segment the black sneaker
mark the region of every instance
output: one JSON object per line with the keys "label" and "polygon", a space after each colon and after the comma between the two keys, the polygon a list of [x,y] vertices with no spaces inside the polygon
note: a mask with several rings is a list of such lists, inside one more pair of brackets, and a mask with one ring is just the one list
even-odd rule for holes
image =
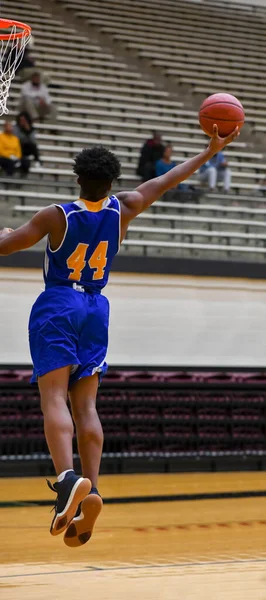
{"label": "black sneaker", "polygon": [[57,498],[55,504],[55,514],[50,528],[50,532],[53,536],[58,535],[65,530],[75,515],[79,504],[87,496],[91,489],[91,483],[89,479],[78,477],[73,471],[69,471],[65,476],[62,482],[57,482],[53,485],[47,480],[48,485],[50,489],[57,493]]}
{"label": "black sneaker", "polygon": [[102,499],[96,488],[92,488],[91,491],[81,503],[78,507],[76,515],[67,528],[64,537],[65,544],[70,547],[77,547],[86,543],[91,537],[95,522],[102,509],[103,503]]}

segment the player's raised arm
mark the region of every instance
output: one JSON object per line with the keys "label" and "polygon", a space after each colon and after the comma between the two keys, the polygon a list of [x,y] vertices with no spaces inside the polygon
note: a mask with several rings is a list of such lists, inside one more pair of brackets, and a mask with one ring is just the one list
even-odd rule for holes
{"label": "player's raised arm", "polygon": [[213,132],[213,136],[210,141],[208,148],[196,156],[175,167],[165,174],[159,177],[150,180],[137,187],[135,191],[131,192],[122,192],[116,195],[121,203],[122,238],[125,235],[127,224],[139,214],[147,209],[150,205],[161,197],[168,190],[176,186],[183,181],[188,178],[213,156],[224,148],[228,144],[238,137],[239,133],[238,127],[227,138],[220,138],[218,134],[218,128],[214,124]]}
{"label": "player's raised arm", "polygon": [[65,218],[61,210],[54,206],[50,206],[36,213],[29,222],[14,230],[7,228],[0,231],[0,255],[8,255],[18,251],[32,247],[45,236],[49,233],[55,246],[59,245],[65,228]]}

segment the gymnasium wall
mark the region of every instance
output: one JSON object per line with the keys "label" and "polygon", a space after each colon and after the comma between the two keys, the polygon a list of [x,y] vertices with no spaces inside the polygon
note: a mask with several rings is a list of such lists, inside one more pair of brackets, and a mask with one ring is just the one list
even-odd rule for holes
{"label": "gymnasium wall", "polygon": [[[259,281],[190,277],[122,274],[112,273],[107,291],[111,306],[110,343],[108,360],[111,365],[169,366],[265,367],[266,359],[266,281]],[[34,300],[43,288],[41,270],[5,269],[1,268],[0,273],[0,364],[30,364],[30,359],[27,341],[27,324],[29,311]]]}

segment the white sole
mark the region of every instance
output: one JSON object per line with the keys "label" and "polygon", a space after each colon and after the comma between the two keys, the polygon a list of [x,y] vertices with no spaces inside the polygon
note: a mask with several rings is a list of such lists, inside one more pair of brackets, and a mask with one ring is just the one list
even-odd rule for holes
{"label": "white sole", "polygon": [[61,534],[68,526],[74,517],[76,513],[78,506],[86,497],[89,493],[91,489],[91,483],[89,479],[84,478],[80,477],[76,482],[72,489],[68,500],[64,510],[60,513],[57,513],[56,517],[51,527],[50,533],[54,536]]}

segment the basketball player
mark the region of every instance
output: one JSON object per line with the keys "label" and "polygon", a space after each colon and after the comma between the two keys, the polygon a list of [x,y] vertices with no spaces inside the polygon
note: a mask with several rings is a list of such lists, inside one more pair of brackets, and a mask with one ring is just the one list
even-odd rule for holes
{"label": "basketball player", "polygon": [[[0,234],[0,255],[7,255],[32,246],[48,234],[47,247],[44,262],[45,291],[38,297],[32,309],[29,322],[29,342],[34,367],[32,382],[38,382],[44,419],[44,429],[46,439],[58,479],[52,488],[57,494],[55,513],[50,530],[52,535],[57,535],[65,531],[64,541],[69,546],[80,546],[90,538],[95,521],[102,507],[102,500],[97,489],[97,481],[103,445],[103,433],[96,409],[96,398],[99,380],[107,370],[106,358],[108,339],[109,306],[107,298],[100,293],[107,283],[112,261],[125,235],[130,221],[156,201],[168,190],[176,186],[190,176],[214,155],[239,135],[238,128],[224,140],[218,136],[218,128],[214,126],[213,136],[207,149],[195,157],[175,167],[166,174],[141,184],[135,191],[118,193],[117,197],[110,194],[112,182],[120,176],[120,164],[116,156],[102,146],[82,150],[75,159],[74,171],[77,176],[80,187],[80,199],[68,204],[50,206],[40,211],[27,223],[16,230],[4,229]],[[73,435],[73,423],[67,404],[68,394],[75,424],[82,469],[82,477],[77,476],[73,469],[72,441]]]}

